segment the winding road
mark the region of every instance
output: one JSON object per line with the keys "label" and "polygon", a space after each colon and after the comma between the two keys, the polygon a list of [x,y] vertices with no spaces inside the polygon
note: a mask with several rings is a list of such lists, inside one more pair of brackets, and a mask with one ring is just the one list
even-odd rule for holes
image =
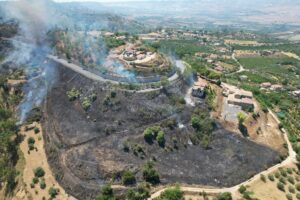
{"label": "winding road", "polygon": [[[288,146],[288,148],[289,156],[282,162],[269,168],[266,170],[257,174],[251,178],[246,181],[239,184],[235,186],[226,188],[208,188],[192,186],[182,186],[180,187],[181,191],[185,192],[186,193],[199,193],[204,192],[210,194],[216,194],[220,193],[229,192],[233,194],[237,193],[240,186],[244,185],[248,185],[260,179],[261,175],[266,175],[274,172],[278,170],[279,168],[291,165],[296,163],[297,162],[296,158],[296,154],[293,149],[291,144],[288,138],[288,133],[283,128],[282,132],[283,131],[284,138]],[[148,198],[148,200],[152,200],[160,196],[162,192],[163,192],[168,188],[164,188],[152,194],[150,198]],[[272,116],[277,122],[279,124],[280,122],[276,115],[270,110],[269,111]]]}
{"label": "winding road", "polygon": [[[48,54],[47,58],[68,68],[92,80],[102,82],[107,82],[115,84],[119,84],[120,82],[108,79],[106,79],[89,71],[84,69],[81,67],[73,63],[70,63],[64,59],[58,58],[57,56],[49,55]],[[158,87],[160,88],[150,88],[138,90],[135,92],[140,93],[146,93],[154,91],[157,91],[162,89],[162,87]],[[176,81],[179,77],[177,73],[176,73],[171,76],[167,79],[171,82]],[[184,69],[182,69],[181,70],[182,66],[180,66],[181,71],[183,70],[184,72]],[[184,68],[186,66],[184,65],[183,65]],[[178,63],[177,61],[176,64]],[[147,83],[150,84],[152,83]]]}

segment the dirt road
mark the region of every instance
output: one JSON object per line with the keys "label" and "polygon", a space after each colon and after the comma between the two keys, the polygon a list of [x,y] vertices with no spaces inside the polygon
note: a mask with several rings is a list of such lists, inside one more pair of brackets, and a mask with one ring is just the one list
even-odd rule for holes
{"label": "dirt road", "polygon": [[[288,145],[289,156],[282,162],[274,166],[273,166],[266,170],[257,174],[251,178],[244,182],[232,187],[226,188],[208,188],[188,186],[181,186],[180,188],[183,192],[196,193],[205,192],[209,194],[214,194],[228,192],[232,193],[234,198],[236,194],[237,195],[239,187],[242,185],[248,185],[260,179],[260,177],[262,174],[266,175],[272,173],[276,171],[281,167],[284,167],[296,163],[296,155],[288,138],[288,133],[284,130],[283,129],[284,138],[286,142]],[[152,200],[160,196],[161,193],[167,189],[165,188],[162,189],[152,194],[150,198],[147,199]],[[269,111],[270,113],[279,124],[280,122],[274,113],[270,110]]]}

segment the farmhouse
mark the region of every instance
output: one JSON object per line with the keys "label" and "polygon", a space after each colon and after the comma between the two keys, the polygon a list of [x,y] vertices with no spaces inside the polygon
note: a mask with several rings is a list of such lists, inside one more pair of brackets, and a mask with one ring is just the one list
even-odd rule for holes
{"label": "farmhouse", "polygon": [[222,85],[221,85],[224,90],[223,93],[224,96],[228,97],[227,99],[227,103],[230,104],[240,106],[245,110],[249,109],[253,109],[254,107],[253,95],[252,92],[246,91],[242,89],[237,88],[237,87],[222,83]]}

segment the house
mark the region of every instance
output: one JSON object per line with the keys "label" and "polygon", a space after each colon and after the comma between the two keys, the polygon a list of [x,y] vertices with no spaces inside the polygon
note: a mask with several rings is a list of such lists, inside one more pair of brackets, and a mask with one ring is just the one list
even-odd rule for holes
{"label": "house", "polygon": [[222,66],[218,65],[214,68],[216,71],[223,72],[224,70],[224,68]]}
{"label": "house", "polygon": [[223,89],[223,95],[227,97],[227,103],[230,104],[239,106],[244,110],[249,110],[254,109],[254,105],[253,96],[252,92],[237,88],[237,87],[222,83],[221,86]]}
{"label": "house", "polygon": [[200,98],[205,98],[206,94],[205,93],[205,89],[207,88],[208,84],[206,80],[201,78],[202,77],[198,77],[198,78],[197,82],[195,82],[193,87],[192,90],[192,96]]}
{"label": "house", "polygon": [[276,85],[272,85],[270,89],[273,91],[279,91],[283,89],[283,86],[279,84],[274,84]]}
{"label": "house", "polygon": [[238,78],[242,81],[246,81],[248,78],[248,76],[244,75],[242,75]]}

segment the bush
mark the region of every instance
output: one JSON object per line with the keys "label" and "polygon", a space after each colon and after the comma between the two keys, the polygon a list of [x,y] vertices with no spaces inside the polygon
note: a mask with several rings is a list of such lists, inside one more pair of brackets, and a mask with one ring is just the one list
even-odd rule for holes
{"label": "bush", "polygon": [[134,174],[130,171],[125,171],[122,175],[122,183],[125,185],[131,185],[136,183],[136,180]]}
{"label": "bush", "polygon": [[242,195],[247,189],[244,185],[241,185],[239,189],[239,191]]}
{"label": "bush", "polygon": [[227,192],[223,193],[221,193],[217,195],[216,200],[232,200],[232,196],[231,193]]}
{"label": "bush", "polygon": [[295,188],[293,186],[289,186],[289,188],[288,186],[289,192],[294,194],[295,192]]}
{"label": "bush", "polygon": [[287,174],[285,170],[283,169],[278,170],[280,171],[280,173],[283,177],[287,177]]}
{"label": "bush", "polygon": [[294,185],[295,183],[295,181],[293,177],[292,176],[288,176],[287,178],[288,182],[289,182]]}
{"label": "bush", "polygon": [[32,180],[32,183],[37,184],[39,181],[40,180],[36,177],[35,176]]}
{"label": "bush", "polygon": [[80,93],[78,89],[77,91],[74,87],[73,89],[67,92],[67,95],[70,101],[73,101],[77,99],[78,97],[79,99]]}
{"label": "bush", "polygon": [[55,187],[50,187],[48,192],[51,198],[55,198],[58,193],[58,189],[54,188]]}
{"label": "bush", "polygon": [[169,188],[167,189],[163,192],[162,193],[158,199],[159,200],[181,200],[185,199],[183,197],[183,193],[180,189],[179,187],[174,187],[176,188]]}
{"label": "bush", "polygon": [[34,133],[37,134],[40,132],[40,129],[37,127],[34,128]]}
{"label": "bush", "polygon": [[144,166],[143,173],[143,177],[145,181],[150,183],[153,184],[158,184],[160,181],[159,174],[154,167],[154,166],[153,162],[148,161]]}
{"label": "bush", "polygon": [[288,174],[293,174],[293,170],[291,168],[287,168],[287,170],[286,170]]}
{"label": "bush", "polygon": [[45,170],[44,172],[43,168],[39,167],[35,169],[34,168],[34,173],[35,177],[43,177],[45,174]]}
{"label": "bush", "polygon": [[113,191],[110,184],[107,184],[102,187],[100,195],[99,194],[96,198],[96,200],[115,200],[113,193]]}
{"label": "bush", "polygon": [[280,177],[280,173],[278,172],[277,173],[276,171],[275,176],[277,179]]}
{"label": "bush", "polygon": [[274,175],[270,174],[269,173],[268,178],[270,181],[274,181],[275,179],[274,180]]}
{"label": "bush", "polygon": [[280,177],[279,180],[279,181],[285,185],[286,185],[286,181],[284,177]]}
{"label": "bush", "polygon": [[28,138],[27,143],[28,141],[28,145],[34,145],[35,143],[35,139],[33,137],[29,137],[31,138]]}
{"label": "bush", "polygon": [[46,184],[44,180],[41,180],[40,183],[40,187],[41,189],[45,189],[46,188]]}
{"label": "bush", "polygon": [[277,183],[277,188],[282,191],[284,192],[285,191],[284,184],[280,182]]}
{"label": "bush", "polygon": [[293,200],[293,198],[291,194],[287,194],[286,196],[287,200]]}
{"label": "bush", "polygon": [[161,147],[164,147],[165,143],[165,135],[163,131],[159,131],[157,135],[156,139],[158,143]]}
{"label": "bush", "polygon": [[153,136],[151,128],[147,128],[146,130],[145,128],[143,135],[144,133],[144,138],[147,143],[152,143],[153,141]]}
{"label": "bush", "polygon": [[264,182],[266,182],[266,178],[265,175],[261,174],[260,177],[260,179]]}
{"label": "bush", "polygon": [[296,186],[295,186],[298,192],[299,190],[300,192],[300,184],[296,184]]}
{"label": "bush", "polygon": [[300,200],[300,194],[298,192],[296,195],[297,200]]}
{"label": "bush", "polygon": [[149,194],[149,186],[145,183],[141,183],[143,184],[139,184],[137,188],[134,190],[135,189],[130,189],[127,191],[126,198],[129,200],[143,200],[147,199],[150,195]]}

